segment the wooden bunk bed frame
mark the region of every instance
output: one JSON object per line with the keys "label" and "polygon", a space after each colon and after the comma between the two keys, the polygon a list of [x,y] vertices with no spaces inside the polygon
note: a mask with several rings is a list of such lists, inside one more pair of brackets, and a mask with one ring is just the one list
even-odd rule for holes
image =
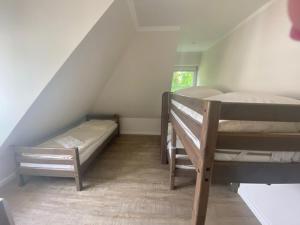
{"label": "wooden bunk bed frame", "polygon": [[[75,178],[77,192],[83,190],[82,180],[82,176],[89,166],[96,158],[107,145],[111,142],[114,137],[119,136],[120,128],[119,119],[119,115],[94,115],[86,115],[86,121],[93,120],[112,120],[117,123],[117,127],[114,131],[93,153],[83,164],[80,164],[79,156],[79,152],[78,148],[53,148],[33,147],[13,146],[15,153],[16,167],[17,175],[19,179],[19,185],[22,186],[25,184],[24,175],[29,176],[39,176],[62,177],[66,177]],[[35,163],[44,164],[67,165],[73,165],[75,170],[53,169],[31,168],[20,167],[20,163]],[[67,159],[46,159],[27,157],[22,154],[55,155],[66,155],[71,157]]]}
{"label": "wooden bunk bed frame", "polygon": [[[224,161],[218,161],[214,160],[215,149],[232,149],[262,151],[275,151],[300,152],[300,133],[262,133],[254,132],[250,133],[240,132],[218,132],[219,120],[265,121],[282,122],[300,122],[300,105],[274,104],[246,103],[232,103],[203,100],[181,96],[169,92],[163,93],[162,124],[161,155],[162,163],[167,163],[167,148],[168,122],[172,123],[173,130],[172,141],[172,148],[176,148],[176,136],[180,139],[185,150],[196,169],[196,183],[194,201],[192,216],[192,225],[204,225],[206,217],[208,199],[210,186],[212,182],[221,183],[253,183],[276,184],[283,184],[300,183],[300,163],[254,162]],[[203,121],[201,123],[182,111],[172,104],[172,100],[178,102],[203,116]],[[183,122],[188,129],[197,137],[201,144],[199,149],[188,135],[182,125],[178,122],[178,118]],[[177,119],[173,116],[176,115]]]}

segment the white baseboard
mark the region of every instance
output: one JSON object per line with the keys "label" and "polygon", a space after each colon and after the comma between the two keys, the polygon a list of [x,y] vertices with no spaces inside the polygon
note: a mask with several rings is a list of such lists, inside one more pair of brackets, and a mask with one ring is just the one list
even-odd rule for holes
{"label": "white baseboard", "polygon": [[256,205],[250,198],[247,193],[243,188],[241,184],[241,186],[238,192],[241,197],[253,213],[255,216],[259,221],[262,225],[272,225],[272,224],[260,211]]}
{"label": "white baseboard", "polygon": [[147,135],[160,135],[160,119],[156,118],[121,118],[120,120],[121,134],[128,134]]}
{"label": "white baseboard", "polygon": [[13,172],[13,173],[6,177],[1,180],[0,181],[0,188],[4,186],[12,181],[16,178],[16,172]]}

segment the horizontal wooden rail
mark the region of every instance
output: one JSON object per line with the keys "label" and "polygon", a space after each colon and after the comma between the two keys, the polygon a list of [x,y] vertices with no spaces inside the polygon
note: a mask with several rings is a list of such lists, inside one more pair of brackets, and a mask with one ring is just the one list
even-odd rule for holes
{"label": "horizontal wooden rail", "polygon": [[176,101],[182,104],[198,113],[202,115],[204,113],[205,109],[205,101],[200,99],[187,97],[179,95],[171,94],[171,99]]}
{"label": "horizontal wooden rail", "polygon": [[46,169],[40,168],[35,168],[21,167],[20,166],[19,171],[22,175],[39,176],[45,176],[62,177],[75,177],[75,169],[71,170],[61,169],[56,169],[44,168]]}
{"label": "horizontal wooden rail", "polygon": [[218,132],[217,145],[217,149],[235,149],[244,150],[267,151],[283,151],[300,152],[300,133],[251,133],[229,132]]}
{"label": "horizontal wooden rail", "polygon": [[300,179],[300,173],[296,172],[300,170],[300,163],[293,163],[259,162],[249,162],[219,161],[215,161],[214,165],[213,176],[213,182],[220,183],[235,183],[233,182],[242,183],[252,183],[275,184],[286,184],[299,183]]}
{"label": "horizontal wooden rail", "polygon": [[175,128],[176,133],[180,140],[183,146],[190,158],[194,166],[198,168],[201,168],[202,163],[201,159],[205,158],[203,156],[204,153],[196,146],[192,140],[186,133],[181,126],[177,121],[171,113],[170,115],[171,120],[174,130]]}
{"label": "horizontal wooden rail", "polygon": [[199,140],[200,138],[200,133],[202,128],[202,124],[191,117],[182,111],[177,108],[176,106],[172,106],[171,108],[174,112],[180,119],[193,133]]}
{"label": "horizontal wooden rail", "polygon": [[20,155],[17,155],[16,157],[16,161],[20,163],[29,163],[46,164],[51,164],[68,165],[74,165],[74,161],[73,157],[70,159],[60,159],[38,158],[29,157]]}
{"label": "horizontal wooden rail", "polygon": [[70,155],[74,156],[76,148],[72,148],[68,149],[64,148],[53,148],[35,147],[23,147],[13,146],[14,150],[16,153],[31,154],[48,155]]}
{"label": "horizontal wooden rail", "polygon": [[300,122],[300,105],[284,104],[275,104],[253,103],[232,103],[222,102],[221,112],[220,119],[223,120],[234,120],[257,121],[263,121],[284,122]]}

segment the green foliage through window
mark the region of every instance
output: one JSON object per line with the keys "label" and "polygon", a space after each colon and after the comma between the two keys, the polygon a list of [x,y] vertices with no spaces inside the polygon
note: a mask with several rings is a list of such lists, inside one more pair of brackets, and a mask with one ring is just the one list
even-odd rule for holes
{"label": "green foliage through window", "polygon": [[194,86],[194,72],[192,71],[177,71],[173,74],[171,90],[173,92],[181,89],[188,88]]}

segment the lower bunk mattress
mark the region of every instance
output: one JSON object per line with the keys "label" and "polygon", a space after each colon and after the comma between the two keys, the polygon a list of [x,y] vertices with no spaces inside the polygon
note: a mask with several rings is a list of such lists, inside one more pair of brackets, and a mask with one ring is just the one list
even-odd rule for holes
{"label": "lower bunk mattress", "polygon": [[[116,122],[111,120],[89,120],[91,121],[86,121],[60,135],[46,141],[36,147],[49,148],[78,148],[79,152],[79,158],[80,164],[83,164],[98,148],[101,144],[105,142],[110,135],[115,132],[118,126]],[[67,170],[73,170],[75,166],[71,165],[46,164],[30,163],[21,163],[20,166],[25,167],[46,169]],[[24,156],[33,158],[38,159],[58,159],[56,160],[70,159],[71,155],[57,155],[35,154],[23,154]]]}
{"label": "lower bunk mattress", "polygon": [[[220,161],[230,161],[253,162],[279,162],[283,163],[300,162],[300,152],[281,152],[275,151],[277,152],[264,151],[242,150],[219,149],[217,149],[215,153],[215,160]],[[172,126],[169,122],[168,133],[167,141],[168,145],[168,151],[170,155],[171,149],[171,138]],[[178,137],[177,136],[176,144],[176,148],[184,149],[182,148],[184,148]]]}

